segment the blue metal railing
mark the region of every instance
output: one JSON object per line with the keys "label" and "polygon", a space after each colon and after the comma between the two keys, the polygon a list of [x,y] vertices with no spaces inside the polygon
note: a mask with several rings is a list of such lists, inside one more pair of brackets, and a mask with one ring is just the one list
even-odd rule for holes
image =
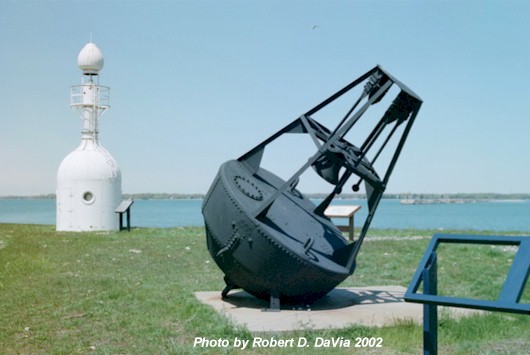
{"label": "blue metal railing", "polygon": [[[437,354],[437,305],[479,309],[483,310],[514,313],[530,314],[530,304],[520,302],[527,281],[530,273],[530,237],[485,236],[481,235],[448,235],[438,234],[433,236],[406,292],[404,299],[409,302],[424,303],[424,354]],[[437,294],[437,247],[443,243],[477,244],[496,245],[506,245],[517,246],[518,248],[497,300],[481,300],[469,298],[442,296]],[[423,282],[423,293],[417,292]]]}

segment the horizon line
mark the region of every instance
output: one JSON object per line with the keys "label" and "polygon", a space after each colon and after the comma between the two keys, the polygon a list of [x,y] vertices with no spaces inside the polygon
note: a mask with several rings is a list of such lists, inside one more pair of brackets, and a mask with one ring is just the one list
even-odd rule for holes
{"label": "horizon line", "polygon": [[[405,197],[415,198],[428,196],[430,197],[453,198],[460,198],[464,197],[471,198],[499,198],[506,197],[530,199],[530,192],[512,192],[508,193],[496,192],[450,192],[446,193],[422,192],[389,192],[383,194],[383,197],[392,198],[407,198]],[[136,196],[140,197],[143,196],[149,198],[148,195],[152,198],[177,197],[181,198],[198,197],[204,197],[208,193],[190,193],[168,192],[137,192],[133,193],[122,193],[122,196]],[[0,199],[29,199],[33,198],[38,199],[47,199],[56,198],[56,193],[47,193],[45,194],[38,194],[26,195],[22,194],[6,195],[0,195]],[[365,197],[366,193],[343,193],[335,198],[341,198],[341,196]],[[309,197],[314,196],[325,196],[329,195],[329,192],[312,192],[303,194]]]}

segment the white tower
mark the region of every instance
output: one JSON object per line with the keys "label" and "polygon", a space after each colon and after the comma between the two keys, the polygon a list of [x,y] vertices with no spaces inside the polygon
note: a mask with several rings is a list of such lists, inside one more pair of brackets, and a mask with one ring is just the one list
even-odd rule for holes
{"label": "white tower", "polygon": [[82,134],[80,146],[64,158],[60,165],[57,175],[57,211],[56,230],[64,231],[118,230],[118,217],[114,212],[121,200],[121,173],[115,160],[105,148],[99,144],[98,129],[99,119],[109,107],[109,87],[99,86],[99,72],[103,67],[104,62],[102,53],[94,43],[88,43],[82,49],[78,57],[78,64],[83,73],[81,85],[71,86],[71,107],[80,113],[82,120]]}

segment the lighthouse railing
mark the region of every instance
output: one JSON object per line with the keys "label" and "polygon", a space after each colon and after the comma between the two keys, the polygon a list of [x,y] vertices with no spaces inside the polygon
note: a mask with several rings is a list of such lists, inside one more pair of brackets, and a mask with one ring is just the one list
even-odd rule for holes
{"label": "lighthouse railing", "polygon": [[106,109],[110,108],[110,88],[105,86],[93,85],[77,85],[71,87],[70,106],[74,108],[91,107],[95,106],[102,109]]}

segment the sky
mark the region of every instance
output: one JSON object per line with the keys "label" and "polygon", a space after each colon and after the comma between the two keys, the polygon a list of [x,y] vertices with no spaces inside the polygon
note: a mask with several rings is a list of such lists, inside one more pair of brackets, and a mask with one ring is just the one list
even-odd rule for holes
{"label": "sky", "polygon": [[[424,102],[386,191],[393,193],[473,193],[477,192],[530,193],[530,85],[530,1],[61,1],[0,1],[0,123],[0,195],[30,195],[55,193],[58,164],[80,143],[81,118],[69,107],[70,86],[81,84],[81,72],[77,65],[77,54],[90,39],[102,50],[106,64],[100,74],[100,84],[110,87],[111,108],[100,120],[100,142],[116,159],[122,172],[122,192],[206,193],[222,163],[239,156],[377,64],[410,87]],[[300,156],[297,143],[288,143],[267,155],[263,166],[276,173],[296,165],[288,159]],[[331,186],[310,178],[300,189],[304,192],[328,192]]]}

